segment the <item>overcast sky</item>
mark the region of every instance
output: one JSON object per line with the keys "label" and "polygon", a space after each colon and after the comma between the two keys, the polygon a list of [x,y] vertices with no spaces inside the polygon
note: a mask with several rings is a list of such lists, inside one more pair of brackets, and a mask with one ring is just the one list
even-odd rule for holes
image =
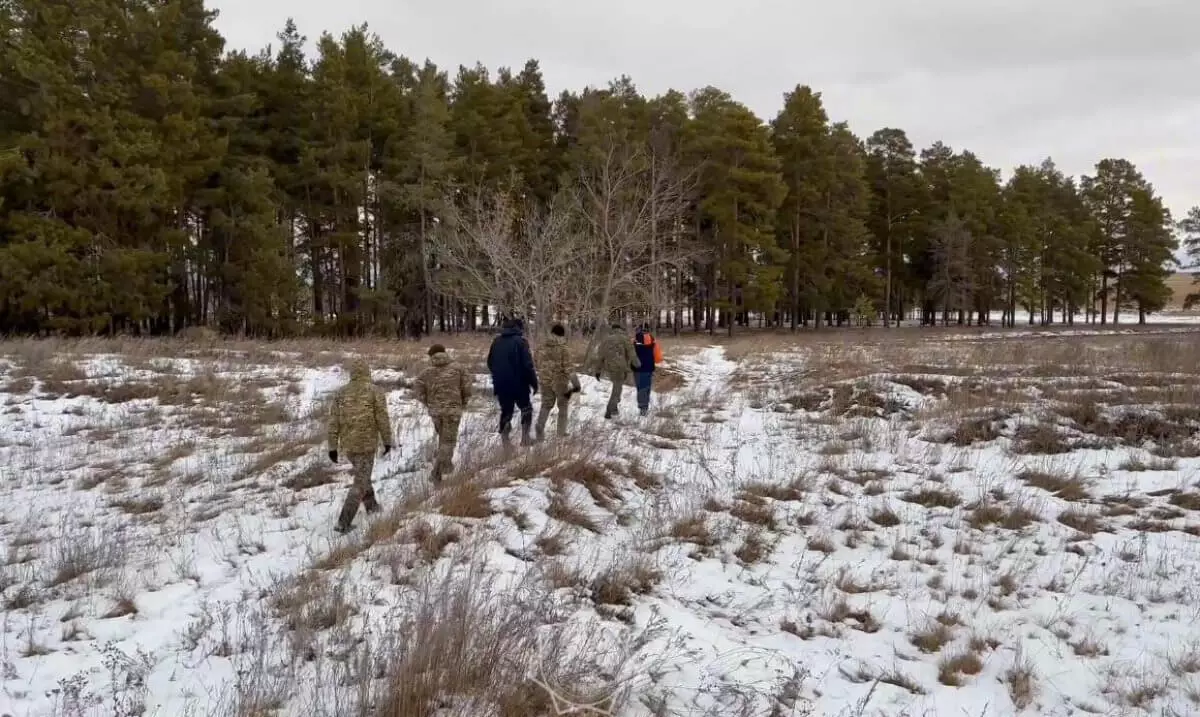
{"label": "overcast sky", "polygon": [[1161,193],[1177,219],[1200,200],[1200,44],[1194,40],[1200,23],[1200,0],[838,0],[821,4],[794,0],[452,0],[208,0],[221,13],[216,23],[231,49],[257,50],[270,43],[289,15],[312,41],[327,29],[335,34],[364,21],[393,51],[421,61],[427,57],[453,74],[459,64],[520,67],[528,57],[539,59],[550,93],[604,83],[628,73],[645,95],[716,85],[769,120],[782,105],[782,93],[805,83],[822,93],[828,113],[864,137],[884,125],[904,128],[918,149],[940,139],[956,149],[970,149],[1003,171],[1050,156],[1070,175],[1090,173],[1097,159],[1122,156],[1134,162]]}

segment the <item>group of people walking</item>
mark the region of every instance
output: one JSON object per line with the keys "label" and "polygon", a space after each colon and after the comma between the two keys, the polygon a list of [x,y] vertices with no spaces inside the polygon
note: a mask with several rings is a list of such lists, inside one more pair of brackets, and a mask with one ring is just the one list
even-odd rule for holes
{"label": "group of people walking", "polygon": [[[567,343],[565,327],[554,324],[535,352],[531,350],[520,319],[508,319],[491,345],[486,360],[499,410],[498,431],[506,451],[512,451],[512,422],[519,410],[522,447],[544,440],[550,412],[557,410],[556,436],[567,437],[570,399],[582,390]],[[384,456],[392,450],[392,431],[384,393],[371,382],[369,366],[358,359],[350,364],[350,381],[337,392],[331,405],[328,421],[329,458],[336,464],[343,454],[352,466],[353,480],[339,515],[335,530],[342,533],[349,531],[360,504],[369,514],[380,510],[371,483],[377,447],[382,442]],[[414,381],[414,397],[426,408],[434,426],[438,446],[430,478],[437,484],[452,470],[462,417],[472,393],[472,375],[449,355],[443,345],[435,344],[428,349],[430,365]],[[655,368],[662,360],[661,349],[647,326],[640,326],[632,339],[615,323],[585,363],[585,371],[597,379],[606,378],[612,383],[604,419],[617,417],[625,382],[633,375],[640,415],[648,415]],[[541,393],[541,401],[535,427],[531,396]]]}

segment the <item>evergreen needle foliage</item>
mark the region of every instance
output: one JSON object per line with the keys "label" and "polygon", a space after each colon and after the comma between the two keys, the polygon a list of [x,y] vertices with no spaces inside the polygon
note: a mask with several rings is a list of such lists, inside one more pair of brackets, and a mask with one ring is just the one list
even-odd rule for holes
{"label": "evergreen needle foliage", "polygon": [[[534,59],[519,70],[460,67],[453,73],[391,53],[365,26],[319,37],[314,58],[304,56],[305,39],[289,20],[273,47],[254,55],[227,51],[202,0],[23,0],[0,8],[0,334],[174,333],[194,325],[263,338],[314,334],[419,334],[491,325],[500,310],[590,324],[618,314],[713,331],[753,325],[808,327],[893,321],[916,313],[927,323],[979,323],[1003,309],[1005,322],[1118,321],[1132,310],[1142,319],[1167,304],[1169,267],[1178,244],[1174,223],[1152,186],[1126,159],[1101,158],[1092,177],[1065,177],[1051,161],[1016,168],[1006,183],[975,154],[938,143],[918,152],[900,129],[883,128],[863,140],[827,115],[819,92],[798,85],[769,124],[717,87],[645,98],[628,78],[550,99]],[[1200,207],[1180,224],[1192,259],[1200,263]]]}

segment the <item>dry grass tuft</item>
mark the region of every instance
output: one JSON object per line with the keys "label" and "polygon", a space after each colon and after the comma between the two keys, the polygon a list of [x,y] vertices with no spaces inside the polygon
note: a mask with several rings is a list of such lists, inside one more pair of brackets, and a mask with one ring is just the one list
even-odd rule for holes
{"label": "dry grass tuft", "polygon": [[1107,530],[1106,526],[1099,515],[1082,508],[1073,507],[1058,516],[1058,522],[1084,534],[1090,535]]}
{"label": "dry grass tuft", "polygon": [[418,521],[406,531],[401,538],[402,542],[414,545],[416,550],[416,559],[427,566],[432,564],[442,557],[450,546],[460,542],[462,538],[461,531],[458,527],[450,525],[433,526],[427,521]]}
{"label": "dry grass tuft", "polygon": [[477,480],[460,480],[449,484],[438,496],[438,502],[442,514],[453,517],[481,519],[488,518],[496,511],[486,493],[491,488]]}
{"label": "dry grass tuft", "polygon": [[910,491],[901,496],[901,500],[929,508],[937,507],[952,508],[962,505],[962,500],[959,495],[945,488],[937,487],[928,487],[917,490]]}
{"label": "dry grass tuft", "polygon": [[847,625],[853,629],[869,634],[873,634],[879,631],[883,626],[869,609],[853,608],[845,597],[839,596],[826,606],[818,609],[818,613],[821,618],[831,623]]}
{"label": "dry grass tuft", "polygon": [[270,603],[289,630],[307,637],[342,625],[358,612],[346,594],[346,585],[333,581],[332,573],[313,570],[304,572],[285,583],[271,594]]}
{"label": "dry grass tuft", "polygon": [[929,654],[934,654],[939,652],[954,639],[954,632],[952,628],[940,621],[934,620],[910,635],[910,641],[922,652]]}
{"label": "dry grass tuft", "polygon": [[282,481],[282,485],[294,491],[301,491],[337,483],[338,473],[325,463],[319,461],[311,463]]}
{"label": "dry grass tuft", "polygon": [[561,555],[567,553],[568,539],[563,530],[558,529],[545,532],[536,539],[535,544],[542,554],[548,557]]}
{"label": "dry grass tuft", "polygon": [[1024,710],[1033,706],[1037,695],[1037,684],[1033,663],[1019,656],[1012,666],[1004,673],[1003,680],[1013,704],[1018,710]]}
{"label": "dry grass tuft", "polygon": [[873,512],[870,516],[870,520],[877,525],[884,527],[893,527],[901,524],[902,521],[898,514],[889,506],[885,506]]}
{"label": "dry grass tuft", "polygon": [[581,500],[570,496],[566,490],[557,489],[551,495],[549,505],[546,510],[547,516],[560,522],[576,526],[597,534],[603,532],[603,528],[599,521],[589,514],[587,505]]}
{"label": "dry grass tuft", "polygon": [[1017,474],[1017,478],[1032,487],[1041,489],[1051,493],[1056,497],[1069,501],[1082,501],[1091,499],[1091,495],[1085,479],[1077,473],[1069,474],[1037,470],[1026,469]]}
{"label": "dry grass tuft", "polygon": [[114,534],[86,528],[79,528],[52,542],[47,564],[49,572],[46,582],[48,587],[57,587],[80,578],[120,566],[124,557],[124,551],[120,541]]}
{"label": "dry grass tuft", "polygon": [[964,418],[956,424],[954,428],[943,440],[958,447],[966,447],[981,443],[986,443],[1000,438],[1002,434],[1002,421],[1007,417],[1002,414],[991,413],[985,416]]}
{"label": "dry grass tuft", "polygon": [[1169,502],[1173,505],[1191,511],[1200,511],[1200,492],[1181,492],[1170,495]]}
{"label": "dry grass tuft", "polygon": [[773,546],[761,529],[754,529],[749,532],[739,547],[735,550],[734,555],[744,564],[748,565],[761,562],[771,554]]}
{"label": "dry grass tuft", "polygon": [[757,497],[752,494],[741,494],[735,501],[729,510],[730,515],[745,523],[769,529],[775,529],[777,525],[774,506],[770,501]]}
{"label": "dry grass tuft", "polygon": [[620,501],[620,492],[612,475],[602,466],[592,460],[576,458],[568,462],[555,465],[547,471],[547,476],[561,489],[564,482],[574,482],[584,487],[592,497],[596,504],[611,510],[615,509]]}
{"label": "dry grass tuft", "polygon": [[634,597],[648,594],[662,581],[663,573],[645,556],[638,556],[617,564],[603,571],[590,581],[590,594],[593,601],[598,605],[631,606]]}
{"label": "dry grass tuft", "polygon": [[1174,457],[1169,458],[1155,457],[1154,456],[1144,457],[1136,455],[1132,455],[1122,462],[1118,469],[1133,472],[1162,471],[1175,471],[1178,467],[1178,462]]}
{"label": "dry grass tuft", "polygon": [[719,540],[704,514],[697,514],[690,517],[679,519],[672,526],[669,532],[670,536],[680,541],[694,544],[701,548],[711,548],[719,544]]}
{"label": "dry grass tuft", "polygon": [[989,526],[997,526],[1010,530],[1021,530],[1040,520],[1040,516],[1025,506],[1020,504],[1009,506],[989,500],[985,500],[971,505],[966,508],[970,512],[967,519],[968,524],[973,528],[981,530]]}
{"label": "dry grass tuft", "polygon": [[[391,633],[390,641],[374,649],[380,656],[382,685],[370,699],[375,717],[422,717],[456,705],[469,711],[468,705],[489,705],[489,713],[502,717],[553,713],[555,705],[546,684],[561,698],[610,710],[620,709],[628,696],[615,675],[621,672],[620,663],[602,669],[595,663],[603,647],[570,623],[556,619],[543,591],[525,587],[499,593],[488,587],[489,580],[480,568],[472,568],[466,575],[453,574],[421,588],[412,612]],[[607,680],[599,675],[609,671]]]}
{"label": "dry grass tuft", "polygon": [[156,496],[146,496],[142,497],[135,497],[113,500],[110,504],[127,514],[135,516],[143,516],[155,513],[161,510],[165,504],[163,498]]}
{"label": "dry grass tuft", "polygon": [[745,485],[738,495],[739,500],[761,503],[763,498],[781,502],[803,501],[814,485],[811,476],[806,473],[798,476],[786,483],[774,483],[756,482]]}
{"label": "dry grass tuft", "polygon": [[1032,455],[1052,455],[1069,453],[1072,449],[1054,423],[1040,421],[1033,424],[1022,425],[1016,431],[1011,449],[1014,453]]}
{"label": "dry grass tuft", "polygon": [[807,545],[807,549],[827,554],[837,553],[838,547],[832,536],[826,535],[816,535],[808,538]]}
{"label": "dry grass tuft", "polygon": [[965,651],[955,655],[943,657],[938,663],[938,679],[943,685],[959,687],[964,684],[964,675],[974,676],[983,671],[983,662],[978,653],[971,651]]}

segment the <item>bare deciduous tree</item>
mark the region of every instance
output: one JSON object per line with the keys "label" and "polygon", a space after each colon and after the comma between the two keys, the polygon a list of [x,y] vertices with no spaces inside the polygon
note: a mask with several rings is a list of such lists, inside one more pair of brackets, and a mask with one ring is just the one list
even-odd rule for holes
{"label": "bare deciduous tree", "polygon": [[568,292],[566,285],[578,259],[580,242],[569,204],[559,197],[547,207],[537,207],[502,191],[489,192],[477,190],[446,202],[447,211],[432,239],[437,266],[435,289],[448,296],[477,305],[492,306],[507,314],[528,315],[531,311],[538,316],[549,315]]}
{"label": "bare deciduous tree", "polygon": [[665,308],[666,287],[699,256],[698,247],[683,229],[690,198],[690,176],[680,171],[670,156],[658,155],[641,147],[612,143],[545,207],[538,207],[502,192],[459,195],[447,202],[448,212],[433,240],[438,268],[436,286],[442,293],[465,302],[495,306],[503,312],[533,314],[542,324],[553,318],[594,325],[605,323],[616,312],[657,312]]}
{"label": "bare deciduous tree", "polygon": [[698,245],[682,231],[690,202],[692,175],[682,172],[671,155],[658,154],[641,147],[615,145],[607,149],[595,164],[581,172],[572,192],[575,210],[585,228],[587,273],[576,286],[588,295],[586,319],[603,322],[614,312],[657,312],[665,307],[665,289],[673,274],[687,268],[700,255]]}

